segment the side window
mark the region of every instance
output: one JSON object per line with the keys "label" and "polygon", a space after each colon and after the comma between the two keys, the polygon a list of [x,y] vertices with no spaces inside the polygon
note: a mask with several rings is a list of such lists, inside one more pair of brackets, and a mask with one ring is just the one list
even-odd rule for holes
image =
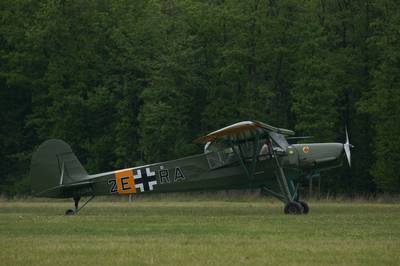
{"label": "side window", "polygon": [[271,158],[271,151],[270,147],[267,143],[267,140],[264,140],[260,143],[263,143],[260,150],[258,158],[261,161],[266,160],[270,158]]}
{"label": "side window", "polygon": [[[272,148],[271,146],[267,145],[267,140],[263,140],[263,144],[259,153],[259,160],[265,160],[271,158],[272,154],[275,153],[283,153],[285,152],[282,146],[284,146],[286,140],[283,138],[284,139],[280,139],[280,143],[278,144],[276,140],[277,139],[272,139],[271,144],[272,144]],[[272,152],[271,147],[273,150]]]}
{"label": "side window", "polygon": [[231,163],[237,161],[236,155],[231,147],[225,143],[216,141],[218,142],[210,142],[206,144],[205,149],[206,156],[210,167],[212,169],[218,168]]}
{"label": "side window", "polygon": [[264,143],[261,148],[259,155],[269,155],[271,153],[270,150],[269,145],[268,147],[267,143]]}
{"label": "side window", "polygon": [[242,153],[244,157],[244,159],[249,158],[251,158],[253,154],[253,143],[248,141],[244,141],[246,142],[243,142],[239,144],[242,151]]}

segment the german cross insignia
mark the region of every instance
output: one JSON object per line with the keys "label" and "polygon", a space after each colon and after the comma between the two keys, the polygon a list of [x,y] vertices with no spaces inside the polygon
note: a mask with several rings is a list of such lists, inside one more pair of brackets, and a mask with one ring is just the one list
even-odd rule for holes
{"label": "german cross insignia", "polygon": [[137,170],[135,176],[134,174],[135,183],[135,187],[136,189],[140,189],[140,192],[151,191],[153,191],[155,185],[157,185],[156,175],[155,172],[150,170],[150,168],[146,168],[143,172],[141,171],[145,169],[139,169]]}

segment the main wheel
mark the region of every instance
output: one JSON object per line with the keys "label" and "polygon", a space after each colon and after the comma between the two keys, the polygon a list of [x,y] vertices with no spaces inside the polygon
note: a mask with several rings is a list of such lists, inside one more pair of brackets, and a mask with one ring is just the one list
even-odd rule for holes
{"label": "main wheel", "polygon": [[287,203],[284,209],[284,213],[287,214],[293,214],[298,215],[302,213],[303,209],[302,205],[300,203],[296,202],[292,201],[294,202],[291,202]]}
{"label": "main wheel", "polygon": [[69,210],[66,210],[65,215],[75,215],[75,213],[76,215],[75,210],[71,209],[67,209]]}
{"label": "main wheel", "polygon": [[303,209],[302,213],[304,214],[308,214],[309,212],[309,207],[307,203],[303,201],[299,201],[299,202]]}

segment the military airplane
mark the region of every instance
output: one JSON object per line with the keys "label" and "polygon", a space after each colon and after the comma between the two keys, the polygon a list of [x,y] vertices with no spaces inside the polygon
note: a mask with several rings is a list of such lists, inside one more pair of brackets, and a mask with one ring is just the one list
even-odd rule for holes
{"label": "military airplane", "polygon": [[[349,142],[347,131],[345,143],[326,143],[288,144],[293,140],[300,137],[294,137],[295,133],[290,130],[274,127],[258,121],[243,121],[223,128],[196,139],[195,142],[204,144],[204,153],[179,159],[91,175],[87,173],[67,143],[61,140],[55,139],[48,140],[42,143],[33,154],[31,164],[32,194],[38,197],[63,198],[74,198],[75,209],[68,209],[64,214],[69,215],[76,214],[97,195],[125,195],[143,193],[157,193],[212,189],[237,189],[260,188],[263,193],[271,195],[284,202],[284,214],[306,214],[310,211],[308,204],[300,199],[298,185],[301,178],[306,176],[310,177],[324,170],[342,167],[344,154],[350,166],[350,150],[352,146]],[[79,206],[80,197],[90,197],[80,208]]]}

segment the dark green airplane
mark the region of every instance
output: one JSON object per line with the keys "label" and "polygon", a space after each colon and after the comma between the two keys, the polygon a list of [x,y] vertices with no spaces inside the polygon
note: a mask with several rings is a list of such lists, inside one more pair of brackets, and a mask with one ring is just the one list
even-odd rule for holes
{"label": "dark green airplane", "polygon": [[[306,202],[299,200],[298,183],[300,178],[313,176],[321,171],[342,166],[344,153],[350,166],[350,150],[352,146],[349,142],[346,129],[346,143],[331,143],[291,144],[287,142],[296,139],[293,131],[274,127],[258,121],[244,121],[226,127],[196,139],[195,142],[205,143],[204,153],[175,160],[92,175],[88,174],[70,148],[64,141],[55,139],[48,140],[41,144],[33,155],[31,165],[32,193],[38,197],[63,198],[73,198],[75,202],[75,209],[66,210],[67,215],[77,214],[90,200],[99,195],[126,195],[138,193],[156,193],[211,189],[230,189],[261,188],[262,192],[273,196],[285,203],[284,214],[305,214],[309,212],[309,208]],[[82,196],[91,196],[79,209],[78,204]]]}

